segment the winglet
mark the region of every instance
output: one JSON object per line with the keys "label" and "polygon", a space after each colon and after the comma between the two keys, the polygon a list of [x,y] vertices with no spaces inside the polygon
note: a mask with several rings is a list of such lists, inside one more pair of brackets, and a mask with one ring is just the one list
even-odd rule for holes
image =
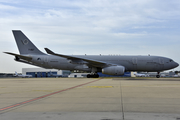
{"label": "winglet", "polygon": [[56,54],[54,52],[47,48],[44,48],[48,54]]}

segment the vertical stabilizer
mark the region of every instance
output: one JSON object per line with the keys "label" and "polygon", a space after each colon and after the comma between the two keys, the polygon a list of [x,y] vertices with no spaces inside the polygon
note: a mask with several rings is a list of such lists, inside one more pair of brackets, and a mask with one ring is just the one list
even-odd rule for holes
{"label": "vertical stabilizer", "polygon": [[17,77],[18,74],[15,70],[15,74]]}
{"label": "vertical stabilizer", "polygon": [[16,43],[18,47],[20,54],[36,54],[40,55],[45,54],[39,50],[27,37],[23,34],[24,33],[19,30],[12,30],[14,37],[16,41]]}

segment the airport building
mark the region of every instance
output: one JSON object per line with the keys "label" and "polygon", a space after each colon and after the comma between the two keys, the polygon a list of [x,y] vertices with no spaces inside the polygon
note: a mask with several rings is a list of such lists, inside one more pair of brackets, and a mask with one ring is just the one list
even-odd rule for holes
{"label": "airport building", "polygon": [[[91,73],[89,73],[82,71],[76,70],[72,71],[66,70],[48,69],[40,68],[22,68],[22,74],[25,75],[32,75],[32,77],[38,77],[36,78],[47,77],[74,77],[72,78],[81,77],[86,77],[86,76]],[[116,76],[103,74],[100,72],[98,72],[100,78],[101,77],[136,77],[134,73],[138,73],[136,72],[125,72],[125,74],[120,76]],[[174,77],[174,76],[175,74],[175,72],[171,72],[173,71],[169,72],[161,72],[161,77]],[[13,77],[14,73],[0,73],[0,78]],[[150,73],[144,72],[139,73],[137,74],[144,74],[149,76],[147,77],[156,77],[157,73],[155,72],[148,72]],[[180,77],[180,75],[176,74],[179,76],[175,76],[175,77]]]}
{"label": "airport building", "polygon": [[[59,76],[57,75],[64,77],[86,77],[87,74],[90,74],[82,71],[78,71],[74,70],[76,71],[62,70],[51,69],[37,68],[22,68],[22,74],[27,75],[32,75],[32,77],[38,77],[36,78],[45,77],[55,77],[56,75]],[[118,76],[109,75],[103,74],[100,72],[98,73],[100,77],[129,77],[134,76],[130,73],[132,72],[126,72],[124,75]]]}
{"label": "airport building", "polygon": [[28,75],[32,75],[32,77],[57,77],[55,76],[59,77],[58,76],[64,77],[68,77],[68,76],[71,72],[68,70],[61,70],[51,69],[37,68],[22,68],[22,74]]}
{"label": "airport building", "polygon": [[9,78],[13,77],[13,74],[11,73],[0,73],[0,78]]}

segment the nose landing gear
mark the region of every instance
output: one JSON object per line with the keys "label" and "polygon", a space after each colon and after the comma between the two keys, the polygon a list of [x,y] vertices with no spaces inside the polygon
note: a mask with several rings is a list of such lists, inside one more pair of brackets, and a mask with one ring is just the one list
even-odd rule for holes
{"label": "nose landing gear", "polygon": [[160,72],[157,72],[156,78],[160,78]]}

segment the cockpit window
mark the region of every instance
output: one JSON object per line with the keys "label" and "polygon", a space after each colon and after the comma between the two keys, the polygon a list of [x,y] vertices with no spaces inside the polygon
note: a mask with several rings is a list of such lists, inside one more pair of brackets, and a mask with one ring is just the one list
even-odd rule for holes
{"label": "cockpit window", "polygon": [[170,59],[169,61],[172,62],[174,60]]}

